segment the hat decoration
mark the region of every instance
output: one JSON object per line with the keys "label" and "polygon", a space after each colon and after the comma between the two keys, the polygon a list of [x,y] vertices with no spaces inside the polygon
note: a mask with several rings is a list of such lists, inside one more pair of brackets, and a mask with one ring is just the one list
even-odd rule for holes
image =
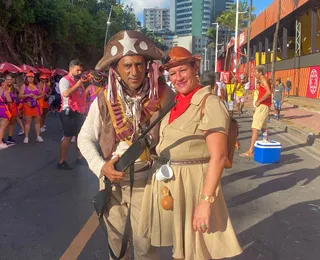
{"label": "hat decoration", "polygon": [[104,55],[100,61],[99,61],[94,69],[102,71],[107,69],[111,64],[115,63],[125,56],[134,55],[140,55],[144,57],[148,61],[155,60],[159,60],[163,58],[164,54],[149,38],[137,31],[129,30],[121,31],[113,36],[109,41],[106,46]]}

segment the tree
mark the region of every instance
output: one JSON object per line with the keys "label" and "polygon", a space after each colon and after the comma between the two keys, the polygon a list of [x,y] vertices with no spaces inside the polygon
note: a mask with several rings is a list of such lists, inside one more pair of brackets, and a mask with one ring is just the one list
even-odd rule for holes
{"label": "tree", "polygon": [[271,78],[272,82],[274,82],[275,74],[275,64],[277,53],[277,45],[279,29],[281,13],[281,4],[282,4],[281,0],[278,0],[278,4],[277,19],[276,27],[273,40],[273,50],[272,59],[271,74]]}

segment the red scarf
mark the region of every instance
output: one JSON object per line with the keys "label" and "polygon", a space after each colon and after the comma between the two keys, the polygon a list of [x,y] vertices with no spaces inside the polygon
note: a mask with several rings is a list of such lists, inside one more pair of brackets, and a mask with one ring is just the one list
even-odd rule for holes
{"label": "red scarf", "polygon": [[193,96],[201,87],[199,86],[196,88],[191,92],[185,96],[182,96],[179,92],[175,98],[176,102],[177,100],[177,105],[170,111],[169,124],[171,124],[174,120],[180,116],[186,111],[190,104],[191,100]]}

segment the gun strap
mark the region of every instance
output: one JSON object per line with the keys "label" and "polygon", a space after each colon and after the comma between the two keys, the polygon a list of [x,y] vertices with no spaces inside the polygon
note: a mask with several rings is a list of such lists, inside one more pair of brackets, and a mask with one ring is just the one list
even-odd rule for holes
{"label": "gun strap", "polygon": [[[109,251],[110,255],[113,260],[118,260],[122,259],[125,255],[127,251],[128,244],[130,241],[131,236],[132,232],[131,221],[131,203],[132,193],[134,182],[134,164],[131,164],[129,168],[130,180],[130,203],[128,208],[128,212],[126,220],[125,227],[123,235],[122,243],[120,251],[119,257],[116,256],[110,245],[108,238],[108,232],[106,224],[103,218],[104,209],[102,212],[101,212],[98,219],[101,227],[106,237]],[[133,252],[130,253],[133,255]],[[132,246],[131,249],[133,248]]]}

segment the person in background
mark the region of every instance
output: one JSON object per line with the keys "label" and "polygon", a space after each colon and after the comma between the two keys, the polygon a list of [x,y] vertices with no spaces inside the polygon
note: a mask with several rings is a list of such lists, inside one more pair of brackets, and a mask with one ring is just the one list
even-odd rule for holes
{"label": "person in background", "polygon": [[8,131],[8,135],[7,144],[15,144],[16,142],[13,138],[13,133],[16,120],[19,114],[18,108],[20,101],[18,97],[19,91],[15,86],[13,83],[13,78],[11,75],[7,75],[6,78],[6,89],[8,92],[10,96],[12,102],[10,106],[11,117],[9,122]]}
{"label": "person in background", "polygon": [[39,88],[35,81],[35,76],[33,72],[26,73],[27,80],[25,85],[21,87],[19,94],[19,98],[23,99],[23,112],[25,123],[25,127],[24,131],[25,133],[25,137],[23,143],[28,144],[29,142],[29,134],[32,120],[34,120],[36,135],[36,141],[40,143],[44,141],[40,134],[40,127],[42,110],[40,106],[39,101],[43,96],[43,92]]}
{"label": "person in background", "polygon": [[290,91],[292,87],[292,83],[289,77],[288,77],[286,81],[286,87],[287,97],[289,97]]}
{"label": "person in background", "polygon": [[77,144],[77,137],[80,131],[85,119],[85,106],[86,102],[85,91],[82,81],[80,79],[83,67],[82,63],[78,60],[72,60],[69,65],[69,73],[59,81],[59,88],[61,95],[62,101],[62,105],[60,113],[60,119],[62,124],[64,137],[63,138],[60,145],[60,157],[57,165],[57,169],[66,170],[70,170],[72,169],[66,161],[67,154],[70,142],[74,135],[76,138],[75,142],[77,147],[77,155],[76,164],[86,164],[85,160],[82,156]]}
{"label": "person in background", "polygon": [[215,75],[217,89],[217,93],[216,91],[218,97],[224,102],[226,101],[226,87],[225,83],[220,80],[220,76],[221,77],[219,72],[216,72]]}
{"label": "person in background", "polygon": [[6,80],[1,78],[0,81],[0,129],[0,150],[4,149],[8,147],[3,137],[6,129],[9,123],[9,121],[11,117],[10,109],[10,105],[12,101],[9,93],[6,89]]}
{"label": "person in background", "polygon": [[255,76],[258,81],[259,79],[261,83],[257,86],[258,94],[258,98],[255,104],[256,107],[253,115],[252,128],[252,132],[251,143],[249,148],[247,152],[240,154],[241,157],[249,158],[253,157],[254,146],[256,141],[258,138],[259,131],[261,130],[264,132],[267,128],[267,121],[271,104],[271,88],[268,80],[264,74],[264,66],[257,66],[255,69]]}
{"label": "person in background", "polygon": [[278,121],[280,118],[281,105],[282,105],[284,98],[284,87],[282,83],[280,78],[277,78],[275,82],[275,86],[273,90],[273,97],[274,107],[277,113],[276,112],[275,116]]}
{"label": "person in background", "polygon": [[88,78],[89,81],[91,81],[91,84],[86,88],[85,93],[87,101],[86,115],[88,114],[90,107],[92,103],[96,98],[99,92],[103,90],[105,85],[104,84],[104,79],[103,75],[99,72],[95,71],[93,71]]}
{"label": "person in background", "polygon": [[20,129],[17,134],[19,136],[21,136],[25,134],[24,132],[23,117],[23,99],[21,99],[19,98],[19,94],[20,90],[24,85],[25,80],[24,80],[22,75],[19,76],[14,79],[15,82],[14,85],[17,92],[17,94],[19,101],[17,102],[18,106],[18,116],[16,117],[16,121],[20,127]]}
{"label": "person in background", "polygon": [[210,87],[211,89],[212,94],[216,95],[215,86],[216,86],[215,81],[215,75],[213,71],[209,70],[207,70],[202,73],[200,77],[200,84],[204,86]]}
{"label": "person in background", "polygon": [[243,114],[244,103],[245,99],[245,78],[243,74],[240,77],[240,81],[236,86],[236,92],[235,90],[236,99],[238,114],[239,116]]}
{"label": "person in background", "polygon": [[41,75],[40,78],[39,88],[40,88],[43,94],[43,98],[40,101],[42,109],[41,123],[41,127],[40,129],[41,133],[47,132],[46,131],[45,121],[49,110],[49,98],[51,94],[51,89],[48,84],[48,76],[44,75]]}
{"label": "person in background", "polygon": [[227,106],[229,113],[231,116],[232,118],[234,115],[234,101],[235,87],[234,78],[232,78],[231,82],[227,83],[226,86]]}

